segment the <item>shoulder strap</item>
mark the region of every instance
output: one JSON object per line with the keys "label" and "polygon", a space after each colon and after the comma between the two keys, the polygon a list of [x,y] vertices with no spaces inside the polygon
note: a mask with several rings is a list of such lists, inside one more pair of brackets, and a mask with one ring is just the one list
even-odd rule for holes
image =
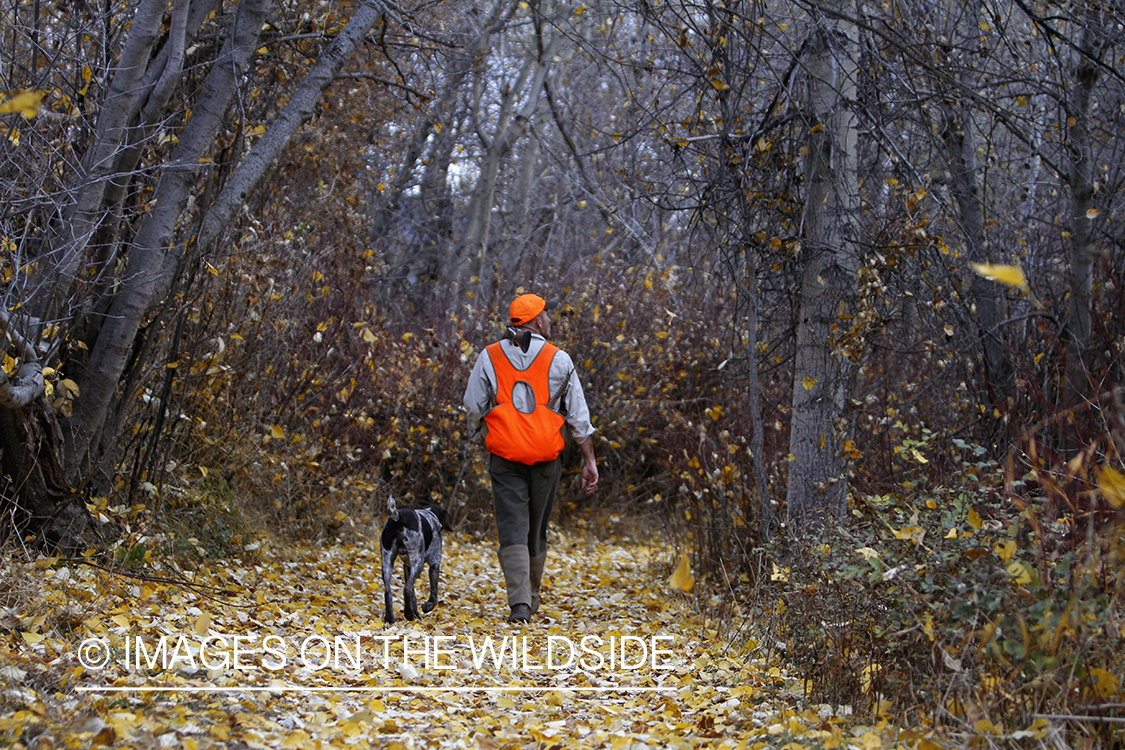
{"label": "shoulder strap", "polygon": [[537,403],[546,405],[551,402],[549,379],[550,366],[559,348],[545,341],[529,366],[524,370],[518,370],[509,359],[503,349],[502,342],[495,342],[486,348],[493,366],[497,381],[496,404],[510,400],[512,388],[521,380],[527,382],[535,392]]}

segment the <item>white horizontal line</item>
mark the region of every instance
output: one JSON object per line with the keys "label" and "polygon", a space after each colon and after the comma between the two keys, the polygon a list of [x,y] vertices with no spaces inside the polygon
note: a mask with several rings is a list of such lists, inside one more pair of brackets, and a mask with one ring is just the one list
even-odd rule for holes
{"label": "white horizontal line", "polygon": [[397,692],[452,693],[497,692],[672,692],[678,689],[671,687],[582,686],[563,686],[553,687],[531,686],[457,687],[422,687],[390,686],[364,687],[309,687],[289,685],[269,686],[119,686],[78,686],[75,691],[87,693],[110,692],[122,693],[133,692],[139,693],[162,692],[202,692],[215,693],[238,692],[304,692],[308,693],[337,692]]}

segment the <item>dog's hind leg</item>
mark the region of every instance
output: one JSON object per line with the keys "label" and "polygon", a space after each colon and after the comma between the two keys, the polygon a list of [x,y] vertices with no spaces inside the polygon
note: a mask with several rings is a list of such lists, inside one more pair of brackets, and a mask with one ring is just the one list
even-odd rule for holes
{"label": "dog's hind leg", "polygon": [[382,555],[382,574],[384,589],[384,622],[390,624],[395,622],[393,610],[392,580],[393,566],[395,556],[393,552],[383,548]]}
{"label": "dog's hind leg", "polygon": [[428,568],[429,584],[430,594],[429,598],[422,606],[422,613],[428,613],[434,609],[438,603],[439,591],[440,562],[430,562]]}
{"label": "dog's hind leg", "polygon": [[404,617],[408,620],[413,620],[420,619],[415,589],[415,584],[416,580],[421,574],[424,561],[420,559],[415,563],[412,561],[404,561],[404,577],[405,581],[404,596]]}

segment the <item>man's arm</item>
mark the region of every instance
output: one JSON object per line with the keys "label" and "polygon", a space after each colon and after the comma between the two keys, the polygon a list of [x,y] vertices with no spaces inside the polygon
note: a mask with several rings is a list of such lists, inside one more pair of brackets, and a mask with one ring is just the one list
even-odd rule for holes
{"label": "man's arm", "polygon": [[557,379],[552,398],[552,404],[566,418],[576,443],[581,444],[594,432],[589,411],[582,386],[570,356],[561,350],[556,356],[552,364],[552,373]]}
{"label": "man's arm", "polygon": [[582,487],[587,494],[595,490],[599,480],[599,472],[595,456],[593,435],[595,431],[592,422],[582,385],[575,369],[571,363],[565,390],[567,402],[567,419],[574,433],[575,440],[582,452],[584,461],[581,478]]}
{"label": "man's arm", "polygon": [[485,363],[490,361],[486,352],[481,352],[475,363],[463,397],[463,402],[471,432],[470,438],[480,431],[484,416],[490,408],[494,393]]}
{"label": "man's arm", "polygon": [[590,494],[596,487],[599,480],[599,473],[594,451],[593,438],[594,429],[582,386],[571,357],[560,349],[552,363],[552,375],[556,378],[552,384],[558,383],[554,388],[552,401],[565,402],[565,417],[571,429],[575,442],[582,452],[584,458],[581,480],[584,491]]}
{"label": "man's arm", "polygon": [[592,492],[597,486],[599,479],[599,473],[594,452],[593,443],[593,436],[591,435],[578,445],[583,453],[584,461],[581,478],[582,486],[586,493]]}

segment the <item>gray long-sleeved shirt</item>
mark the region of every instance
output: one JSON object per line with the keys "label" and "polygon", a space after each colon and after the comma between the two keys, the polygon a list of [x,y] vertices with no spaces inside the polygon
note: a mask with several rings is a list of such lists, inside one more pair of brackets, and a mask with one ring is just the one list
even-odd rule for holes
{"label": "gray long-sleeved shirt", "polygon": [[[552,360],[549,372],[551,400],[547,407],[565,416],[577,444],[584,442],[594,431],[584,393],[571,357],[560,348]],[[475,363],[464,396],[464,404],[471,429],[484,435],[487,429],[483,418],[495,404],[494,394],[497,390],[497,378],[488,351],[481,351]],[[510,341],[503,341],[502,349],[516,370],[524,370],[529,367],[541,350],[546,340],[541,335],[533,333],[530,345],[526,353],[516,344]],[[528,395],[518,388],[513,395],[514,406],[525,413],[534,407],[534,403],[527,403]]]}

